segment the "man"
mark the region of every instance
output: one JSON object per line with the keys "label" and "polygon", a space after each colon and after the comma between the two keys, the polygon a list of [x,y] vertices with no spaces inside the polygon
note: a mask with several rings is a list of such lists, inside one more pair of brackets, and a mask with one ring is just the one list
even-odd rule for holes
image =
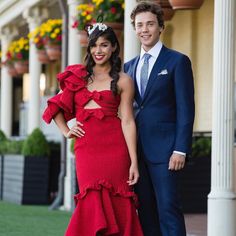
{"label": "man", "polygon": [[177,183],[177,179],[178,171],[184,167],[186,155],[190,152],[194,117],[194,90],[191,63],[188,57],[180,53],[165,47],[159,40],[160,35],[164,28],[163,13],[159,5],[146,1],[138,4],[131,14],[131,19],[138,37],[141,43],[141,54],[125,64],[124,69],[134,80],[136,89],[134,107],[136,118],[136,122],[138,133],[138,150],[139,158],[140,178],[136,188],[139,198],[140,203],[139,214],[145,236],[186,236],[185,225],[178,194]]}

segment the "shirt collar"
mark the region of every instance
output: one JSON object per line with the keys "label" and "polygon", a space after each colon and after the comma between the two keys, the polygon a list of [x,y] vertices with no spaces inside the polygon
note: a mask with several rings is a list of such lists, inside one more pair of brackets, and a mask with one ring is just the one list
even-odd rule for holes
{"label": "shirt collar", "polygon": [[150,54],[150,55],[156,59],[157,59],[157,56],[158,58],[160,52],[163,45],[161,41],[159,40],[147,53],[141,46],[140,59],[143,59],[143,55],[146,53]]}

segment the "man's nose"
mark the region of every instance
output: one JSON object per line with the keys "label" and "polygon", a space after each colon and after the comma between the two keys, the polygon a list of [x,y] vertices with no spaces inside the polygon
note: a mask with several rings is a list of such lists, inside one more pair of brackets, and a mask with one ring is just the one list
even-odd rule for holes
{"label": "man's nose", "polygon": [[148,31],[148,29],[147,25],[143,25],[141,29],[142,32],[144,32]]}

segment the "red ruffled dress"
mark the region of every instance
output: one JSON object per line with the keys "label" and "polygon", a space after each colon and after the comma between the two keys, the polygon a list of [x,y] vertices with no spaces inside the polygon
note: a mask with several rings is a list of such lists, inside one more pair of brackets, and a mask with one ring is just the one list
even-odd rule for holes
{"label": "red ruffled dress", "polygon": [[[135,194],[127,183],[129,172],[130,160],[126,143],[123,134],[120,120],[117,116],[120,100],[120,96],[114,96],[111,90],[96,91],[90,92],[86,87],[86,81],[82,79],[87,73],[83,65],[73,65],[67,67],[65,71],[59,74],[58,78],[62,92],[48,100],[48,106],[43,114],[43,118],[48,124],[59,111],[62,111],[66,120],[67,121],[73,118],[83,123],[83,128],[85,131],[85,136],[81,138],[77,138],[75,144],[76,166],[77,177],[79,185],[80,193],[75,196],[76,207],[73,214],[65,234],[67,236],[93,236],[100,235],[129,236],[143,236],[136,210],[137,198]],[[87,109],[83,107],[91,100],[94,100],[101,108]]]}

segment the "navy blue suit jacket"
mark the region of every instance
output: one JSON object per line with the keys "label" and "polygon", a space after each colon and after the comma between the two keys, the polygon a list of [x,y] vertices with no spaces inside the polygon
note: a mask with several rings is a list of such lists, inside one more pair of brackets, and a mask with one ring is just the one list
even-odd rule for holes
{"label": "navy blue suit jacket", "polygon": [[189,154],[191,150],[192,133],[194,118],[194,89],[192,69],[190,60],[187,56],[178,52],[167,48],[163,44],[163,46],[151,72],[146,90],[143,99],[141,98],[136,81],[136,70],[139,59],[139,56],[124,64],[124,71],[131,76],[135,83],[135,98],[134,107],[136,119],[136,124],[138,132],[138,139],[146,158],[153,163],[168,163],[171,155],[174,150]]}

